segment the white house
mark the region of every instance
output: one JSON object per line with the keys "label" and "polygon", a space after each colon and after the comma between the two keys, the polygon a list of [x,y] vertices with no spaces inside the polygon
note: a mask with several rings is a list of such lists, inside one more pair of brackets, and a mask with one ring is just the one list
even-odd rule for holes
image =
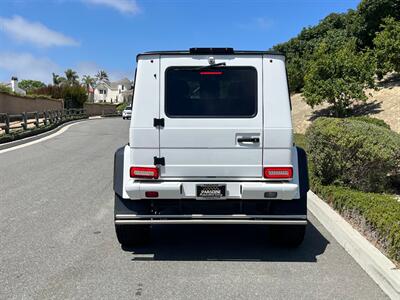
{"label": "white house", "polygon": [[119,81],[111,82],[101,82],[96,85],[94,89],[94,102],[96,103],[100,102],[117,103],[128,102],[133,94],[133,90],[132,83],[129,79],[125,78]]}
{"label": "white house", "polygon": [[5,83],[4,85],[11,88],[11,90],[15,93],[22,95],[26,95],[26,91],[20,88],[19,89],[18,82],[18,78],[13,76],[11,79],[10,83]]}

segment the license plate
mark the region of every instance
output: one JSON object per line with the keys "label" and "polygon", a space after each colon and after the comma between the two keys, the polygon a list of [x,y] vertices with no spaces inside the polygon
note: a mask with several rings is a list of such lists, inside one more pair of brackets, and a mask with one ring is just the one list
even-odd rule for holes
{"label": "license plate", "polygon": [[220,198],[225,197],[226,190],[226,186],[224,185],[210,184],[204,184],[202,185],[197,185],[197,197],[211,199],[216,199]]}

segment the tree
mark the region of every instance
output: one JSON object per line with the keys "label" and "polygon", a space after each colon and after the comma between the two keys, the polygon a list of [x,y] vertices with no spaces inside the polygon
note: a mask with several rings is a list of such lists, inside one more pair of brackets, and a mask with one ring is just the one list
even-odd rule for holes
{"label": "tree", "polygon": [[87,95],[88,95],[88,101],[89,101],[93,102],[94,100],[93,96],[94,97],[93,93],[90,93],[91,88],[93,87],[97,80],[89,75],[84,75],[81,81],[84,86],[85,86]]}
{"label": "tree", "polygon": [[[330,14],[320,21],[317,25],[303,28],[299,34],[295,37],[286,42],[276,45],[272,49],[285,54],[290,90],[292,92],[301,92],[305,83],[305,75],[307,72],[308,64],[313,60],[321,42],[325,40],[332,31],[338,33],[347,40],[356,40],[357,52],[363,53],[369,49],[373,49],[375,36],[384,28],[381,25],[387,17],[392,17],[395,21],[400,21],[400,0],[362,0],[355,11],[351,9],[344,13],[334,13]],[[386,72],[385,67],[381,66],[382,72]],[[391,56],[399,52],[393,51]]]}
{"label": "tree", "polygon": [[374,87],[375,60],[373,55],[369,51],[365,52],[356,52],[356,39],[352,38],[345,42],[335,41],[333,39],[334,35],[331,35],[329,39],[324,40],[313,55],[313,59],[309,61],[305,78],[304,95],[306,103],[313,107],[324,102],[330,103],[336,116],[341,117],[346,116],[349,112],[350,105],[355,101],[359,100],[364,101],[367,99],[364,89],[368,87]]}
{"label": "tree", "polygon": [[66,78],[62,77],[61,77],[58,75],[54,73],[52,73],[53,83],[55,85],[59,85],[66,81]]}
{"label": "tree", "polygon": [[96,78],[98,82],[109,82],[109,79],[107,73],[105,72],[107,71],[101,70],[96,74]]}
{"label": "tree", "polygon": [[273,50],[284,53],[286,57],[287,70],[290,90],[292,92],[300,92],[304,85],[304,77],[306,73],[308,61],[312,60],[313,54],[316,50],[321,42],[329,36],[336,35],[340,35],[340,40],[350,38],[354,29],[353,28],[359,26],[355,24],[356,19],[355,18],[356,12],[353,10],[349,10],[348,12],[339,14],[333,13],[326,17],[316,25],[305,28],[304,27],[297,37],[291,39],[287,42],[274,46]]}
{"label": "tree", "polygon": [[85,88],[81,86],[77,85],[69,85],[67,86],[63,86],[62,89],[62,97],[64,100],[64,104],[65,108],[79,108],[83,107],[83,103],[87,101],[88,97]]}
{"label": "tree", "polygon": [[85,75],[83,76],[81,81],[83,85],[85,85],[87,90],[89,90],[89,87],[93,87],[94,83],[95,85],[96,79],[94,78],[89,75]]}
{"label": "tree", "polygon": [[79,85],[73,85],[61,84],[59,85],[49,85],[45,87],[34,90],[34,93],[38,95],[47,95],[55,99],[64,99],[64,108],[83,108],[83,103],[87,101],[88,97],[85,88]]}
{"label": "tree", "polygon": [[383,19],[388,17],[392,17],[399,21],[400,17],[400,0],[362,0],[357,8],[358,13],[361,19],[360,27],[357,34],[363,46],[372,47],[374,38],[376,34],[380,30]]}
{"label": "tree", "polygon": [[382,31],[378,33],[374,39],[375,51],[377,62],[377,75],[380,80],[386,74],[393,71],[400,73],[400,21],[396,21],[393,17],[389,17],[385,19],[383,24],[381,25]]}
{"label": "tree", "polygon": [[29,93],[34,90],[37,89],[42,88],[46,86],[43,82],[35,80],[21,80],[18,84],[20,88],[24,89],[25,91]]}
{"label": "tree", "polygon": [[287,71],[288,75],[289,87],[291,92],[300,92],[304,85],[305,65],[306,61],[298,56],[293,56],[289,58],[288,57],[287,66]]}
{"label": "tree", "polygon": [[78,80],[79,78],[79,77],[76,72],[71,69],[67,69],[64,73],[65,73],[67,83],[69,84],[67,85],[76,85],[80,82]]}

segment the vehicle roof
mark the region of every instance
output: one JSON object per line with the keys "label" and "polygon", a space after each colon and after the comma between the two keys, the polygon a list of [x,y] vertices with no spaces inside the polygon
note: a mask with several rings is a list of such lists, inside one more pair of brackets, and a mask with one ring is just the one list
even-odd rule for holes
{"label": "vehicle roof", "polygon": [[[249,50],[233,50],[233,48],[231,52],[224,53],[218,52],[213,53],[212,51],[205,53],[207,52],[201,53],[193,53],[192,50],[175,50],[151,51],[140,53],[137,55],[136,60],[138,60],[140,56],[151,55],[192,55],[190,56],[199,55],[274,55],[285,56],[283,53],[275,51],[271,51]],[[232,48],[227,48],[227,49],[231,49]],[[208,48],[211,49],[213,48]]]}

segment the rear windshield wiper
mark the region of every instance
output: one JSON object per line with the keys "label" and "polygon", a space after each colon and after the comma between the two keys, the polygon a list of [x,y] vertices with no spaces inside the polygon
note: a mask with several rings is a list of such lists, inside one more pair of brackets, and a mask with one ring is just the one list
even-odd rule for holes
{"label": "rear windshield wiper", "polygon": [[221,63],[208,65],[209,66],[194,67],[184,68],[178,67],[177,66],[175,70],[179,70],[181,69],[186,70],[190,70],[195,71],[208,69],[216,67],[219,67],[226,66],[226,63],[224,62]]}

